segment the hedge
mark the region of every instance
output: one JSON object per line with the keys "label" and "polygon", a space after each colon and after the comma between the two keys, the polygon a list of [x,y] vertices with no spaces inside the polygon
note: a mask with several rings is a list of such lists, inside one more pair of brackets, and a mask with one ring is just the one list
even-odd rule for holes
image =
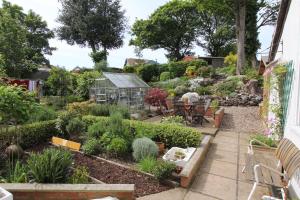
{"label": "hedge", "polygon": [[8,129],[8,133],[4,128],[1,132],[0,130],[0,141],[5,143],[7,142],[11,142],[14,138],[18,143],[21,147],[25,149],[41,143],[49,141],[52,136],[56,136],[60,135],[59,131],[56,128],[56,120],[51,120],[49,121],[39,122],[30,124],[22,125],[24,126],[19,126],[18,129],[11,127]]}
{"label": "hedge", "polygon": [[[145,136],[151,138],[157,137],[166,144],[167,147],[172,147],[174,146],[186,148],[187,147],[195,147],[199,145],[202,137],[201,133],[195,129],[186,127],[179,126],[171,124],[151,123],[132,120],[123,120],[125,126],[127,126],[134,130],[136,137],[141,137]],[[103,127],[107,127],[109,130],[109,117],[102,117],[92,116],[83,116],[82,120],[88,125],[92,125],[94,123],[102,123]]]}

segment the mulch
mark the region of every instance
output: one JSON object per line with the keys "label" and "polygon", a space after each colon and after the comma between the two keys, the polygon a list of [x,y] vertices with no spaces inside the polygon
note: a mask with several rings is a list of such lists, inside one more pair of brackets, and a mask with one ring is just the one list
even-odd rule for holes
{"label": "mulch", "polygon": [[[73,151],[74,157],[75,166],[86,166],[89,171],[89,175],[107,184],[135,184],[135,196],[140,197],[161,192],[172,189],[172,187],[162,184],[153,177],[144,174],[137,171],[133,170],[104,161],[79,153]],[[44,148],[54,147],[46,143],[40,144],[30,148],[26,149],[26,151],[31,152],[41,152]],[[128,162],[132,164],[131,161]],[[119,164],[124,164],[123,162]],[[116,159],[112,161],[116,161]]]}
{"label": "mulch", "polygon": [[132,170],[103,161],[78,153],[74,153],[75,165],[80,166],[86,166],[89,170],[90,176],[95,178],[108,184],[135,184],[135,197],[139,197],[161,192],[171,189],[171,187],[163,185],[158,181],[154,178],[138,172],[133,170]]}

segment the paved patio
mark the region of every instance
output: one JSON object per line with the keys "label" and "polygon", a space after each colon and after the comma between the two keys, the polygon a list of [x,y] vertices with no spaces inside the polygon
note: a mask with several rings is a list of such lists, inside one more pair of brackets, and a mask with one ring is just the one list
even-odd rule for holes
{"label": "paved patio", "polygon": [[[252,187],[253,183],[245,179],[245,175],[241,171],[244,164],[244,154],[247,150],[247,147],[249,134],[226,131],[219,131],[212,143],[206,159],[204,163],[199,170],[197,176],[189,189],[178,188],[161,193],[140,198],[138,200],[206,200],[221,199],[228,200],[241,200],[246,199]],[[259,186],[254,197],[256,199],[260,199],[263,194],[267,194],[267,188],[265,187]]]}
{"label": "paved patio", "polygon": [[[242,200],[247,199],[254,182],[249,181],[241,171],[245,163],[245,152],[246,154],[250,133],[263,132],[263,127],[258,114],[258,107],[225,107],[225,115],[221,129],[214,138],[204,164],[200,168],[197,176],[189,189],[177,188],[164,192],[140,198],[137,200],[213,200],[217,199],[226,200]],[[267,194],[267,188],[259,185],[253,199],[261,199],[262,194]]]}

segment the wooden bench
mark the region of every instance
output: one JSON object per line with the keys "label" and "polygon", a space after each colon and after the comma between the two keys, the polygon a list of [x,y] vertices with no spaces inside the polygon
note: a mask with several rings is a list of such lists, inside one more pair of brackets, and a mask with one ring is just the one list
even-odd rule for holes
{"label": "wooden bench", "polygon": [[57,145],[55,146],[60,146],[68,148],[72,150],[79,151],[80,149],[81,144],[79,143],[78,143],[71,141],[56,137],[52,137],[52,141],[51,139],[52,144]]}
{"label": "wooden bench", "polygon": [[248,197],[248,200],[251,200],[256,188],[259,183],[267,185],[273,197],[277,197],[284,198],[285,194],[281,188],[286,189],[289,180],[300,166],[300,151],[289,139],[285,138],[280,141],[280,142],[276,151],[275,156],[278,161],[271,157],[263,154],[255,154],[253,151],[252,143],[254,140],[250,141],[250,144],[248,148],[248,152],[246,155],[246,164],[243,170],[246,174],[247,178],[255,181],[252,189]]}

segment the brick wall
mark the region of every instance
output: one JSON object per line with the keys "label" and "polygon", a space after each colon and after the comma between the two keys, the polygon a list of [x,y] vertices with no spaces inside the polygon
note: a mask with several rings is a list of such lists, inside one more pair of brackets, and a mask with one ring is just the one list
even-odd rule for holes
{"label": "brick wall", "polygon": [[214,124],[216,128],[220,128],[220,126],[221,126],[224,114],[224,108],[222,108],[218,110],[215,114],[215,118],[214,123],[216,124]]}

